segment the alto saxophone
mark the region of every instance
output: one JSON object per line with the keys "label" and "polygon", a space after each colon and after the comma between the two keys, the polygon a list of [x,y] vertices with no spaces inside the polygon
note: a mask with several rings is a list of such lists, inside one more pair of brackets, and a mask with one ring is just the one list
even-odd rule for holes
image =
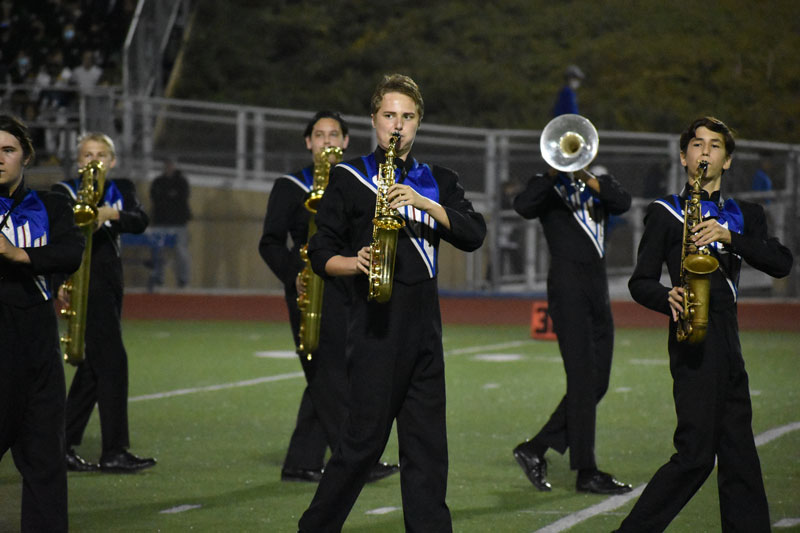
{"label": "alto saxophone", "polygon": [[379,165],[377,177],[376,205],[375,216],[373,220],[373,239],[370,246],[369,290],[368,299],[383,303],[387,302],[391,297],[398,231],[405,223],[396,210],[390,208],[390,203],[388,199],[388,190],[395,182],[395,172],[394,159],[396,155],[396,145],[400,138],[399,133],[395,132],[391,138],[386,152],[385,163]]}
{"label": "alto saxophone", "polygon": [[313,182],[311,190],[304,204],[306,209],[312,214],[309,219],[308,239],[299,251],[305,265],[301,273],[301,281],[306,290],[297,297],[297,304],[300,311],[299,345],[298,350],[310,360],[314,351],[318,348],[324,284],[323,279],[312,271],[307,251],[308,241],[316,231],[314,216],[328,182],[331,165],[331,156],[336,164],[342,159],[343,153],[341,148],[331,146],[324,149],[315,157]]}
{"label": "alto saxophone", "polygon": [[79,170],[80,177],[80,185],[76,195],[77,199],[73,209],[75,223],[80,227],[85,237],[85,246],[80,267],[63,285],[64,291],[69,295],[68,303],[60,312],[68,321],[65,335],[60,338],[63,345],[65,362],[76,366],[84,360],[86,319],[91,262],[92,240],[98,213],[97,206],[102,198],[107,170],[101,161],[92,160]]}
{"label": "alto saxophone", "polygon": [[692,180],[684,210],[683,242],[681,258],[680,285],[684,289],[683,302],[683,309],[680,313],[676,335],[678,341],[693,344],[702,343],[707,333],[710,292],[710,275],[719,267],[719,263],[706,247],[698,248],[691,239],[692,235],[689,230],[702,221],[701,190],[700,182],[707,172],[708,163],[703,161],[699,164],[696,178]]}

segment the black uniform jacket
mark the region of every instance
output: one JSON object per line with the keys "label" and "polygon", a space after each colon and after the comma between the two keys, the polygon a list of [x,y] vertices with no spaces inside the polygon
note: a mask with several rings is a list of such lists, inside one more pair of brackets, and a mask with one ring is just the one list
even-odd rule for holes
{"label": "black uniform jacket", "polygon": [[[310,213],[305,207],[304,202],[309,190],[307,183],[313,173],[313,167],[308,167],[300,171],[278,178],[271,190],[263,226],[263,232],[259,244],[259,253],[268,266],[284,285],[293,285],[297,275],[305,266],[298,250],[307,242]],[[287,248],[287,237],[291,237],[292,247]]]}
{"label": "black uniform jacket", "polygon": [[[78,227],[74,224],[72,208],[64,196],[44,191],[36,191],[38,196],[45,208],[49,222],[48,242],[44,246],[24,248],[30,259],[30,264],[17,264],[0,259],[0,302],[18,307],[28,307],[43,301],[44,297],[34,278],[41,275],[48,276],[61,273],[68,275],[77,270],[80,265],[85,240]],[[31,192],[22,181],[13,194],[14,199],[20,201]]]}
{"label": "black uniform jacket", "polygon": [[[143,209],[136,194],[135,184],[131,180],[125,179],[114,179],[106,182],[104,196],[113,180],[122,197],[122,205],[117,207],[120,212],[119,220],[108,222],[94,232],[92,238],[90,289],[103,286],[122,287],[123,279],[122,271],[120,234],[125,233],[141,234],[145,230],[149,222],[149,218]],[[61,183],[54,185],[52,190],[66,195],[74,205],[75,199],[71,192],[77,186],[73,181],[73,189]]]}
{"label": "black uniform jacket", "polygon": [[[637,264],[629,281],[629,289],[634,300],[646,307],[664,314],[671,315],[668,294],[672,287],[680,285],[680,266],[683,241],[683,222],[662,204],[670,201],[670,197],[664,197],[648,205],[645,217],[645,228],[638,250]],[[790,273],[793,260],[790,250],[773,237],[769,236],[764,210],[759,204],[736,200],[743,216],[743,233],[731,232],[731,243],[711,252],[720,260],[720,266],[711,276],[710,310],[722,309],[735,305],[742,259],[753,267],[774,277],[784,277]],[[662,265],[666,262],[669,273],[671,286],[665,286],[660,282]],[[710,197],[703,191],[702,200],[720,201],[718,190]],[[680,201],[685,203],[686,193],[685,189]]]}
{"label": "black uniform jacket", "polygon": [[[441,239],[461,250],[472,251],[480,247],[487,232],[483,216],[475,211],[470,201],[466,198],[455,171],[431,164],[430,169],[438,191],[438,202],[446,210],[451,226],[449,230],[438,224],[433,224],[430,216],[424,213],[416,212],[417,221],[406,220],[407,226],[399,230],[394,275],[395,281],[409,285],[436,277],[436,254]],[[376,192],[355,175],[353,168],[363,175],[369,174],[362,157],[337,165],[332,172],[331,179],[321,202],[315,219],[318,229],[308,245],[313,271],[324,278],[331,279],[325,272],[325,263],[335,255],[354,256],[359,249],[371,244],[376,201]],[[409,153],[406,162],[395,158],[395,166],[401,166],[402,175],[398,180],[402,183],[406,174],[417,164]],[[379,147],[374,154],[376,164],[385,163],[385,151]]]}
{"label": "black uniform jacket", "polygon": [[[576,262],[596,262],[602,259],[597,250],[597,246],[574,216],[573,208],[566,203],[555,189],[559,175],[537,174],[531,178],[526,187],[514,200],[513,205],[516,212],[526,219],[540,218],[550,254],[552,259],[565,259]],[[600,184],[600,193],[591,192],[598,202],[596,206],[596,216],[601,223],[603,233],[608,222],[609,215],[618,215],[627,211],[631,204],[631,197],[611,175],[601,175],[596,177]]]}

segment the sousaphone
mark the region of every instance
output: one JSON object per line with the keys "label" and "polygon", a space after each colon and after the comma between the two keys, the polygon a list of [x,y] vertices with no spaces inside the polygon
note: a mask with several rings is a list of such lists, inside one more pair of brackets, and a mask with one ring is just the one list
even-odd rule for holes
{"label": "sousaphone", "polygon": [[561,172],[572,172],[586,168],[593,160],[597,154],[599,143],[599,137],[596,129],[590,121],[581,115],[573,114],[565,114],[552,119],[543,130],[540,139],[540,149],[543,159],[552,167]]}

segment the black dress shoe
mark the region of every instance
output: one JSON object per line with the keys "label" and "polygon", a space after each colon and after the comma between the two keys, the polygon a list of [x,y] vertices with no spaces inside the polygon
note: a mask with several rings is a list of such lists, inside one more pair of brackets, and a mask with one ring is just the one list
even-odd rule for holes
{"label": "black dress shoe", "polygon": [[551,485],[546,481],[547,468],[547,464],[544,456],[535,453],[531,451],[529,442],[524,442],[516,447],[513,451],[514,456],[518,463],[534,486],[541,491],[551,491]]}
{"label": "black dress shoe", "polygon": [[399,466],[382,462],[379,462],[375,465],[374,465],[370,471],[367,482],[373,482],[387,477],[395,473],[399,472]]}
{"label": "black dress shoe", "polygon": [[105,455],[100,458],[100,470],[104,472],[119,473],[131,473],[154,466],[157,461],[153,458],[141,458],[127,451],[123,451],[115,454]]}
{"label": "black dress shoe", "polygon": [[69,449],[66,453],[66,462],[68,471],[85,472],[96,471],[100,468],[98,464],[90,463],[75,453],[74,449]]}
{"label": "black dress shoe", "polygon": [[580,492],[587,492],[599,494],[622,494],[632,491],[631,485],[620,482],[614,478],[611,474],[603,472],[598,470],[589,475],[579,475],[576,484],[576,489]]}
{"label": "black dress shoe", "polygon": [[281,473],[281,481],[300,482],[319,482],[323,473],[323,469],[307,469],[287,467],[283,467]]}

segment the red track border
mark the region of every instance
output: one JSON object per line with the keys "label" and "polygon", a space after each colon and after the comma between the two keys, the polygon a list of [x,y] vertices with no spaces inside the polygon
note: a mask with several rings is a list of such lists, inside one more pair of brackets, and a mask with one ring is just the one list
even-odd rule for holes
{"label": "red track border", "polygon": [[[130,293],[125,295],[123,315],[125,319],[192,320],[228,320],[287,321],[288,317],[283,297],[276,295],[239,295],[172,293]],[[487,324],[530,325],[533,298],[441,297],[442,318],[445,323],[460,324]],[[800,302],[745,301],[739,303],[739,320],[741,329],[787,331],[800,331]],[[665,327],[667,317],[646,309],[631,301],[613,301],[612,306],[616,327]]]}

